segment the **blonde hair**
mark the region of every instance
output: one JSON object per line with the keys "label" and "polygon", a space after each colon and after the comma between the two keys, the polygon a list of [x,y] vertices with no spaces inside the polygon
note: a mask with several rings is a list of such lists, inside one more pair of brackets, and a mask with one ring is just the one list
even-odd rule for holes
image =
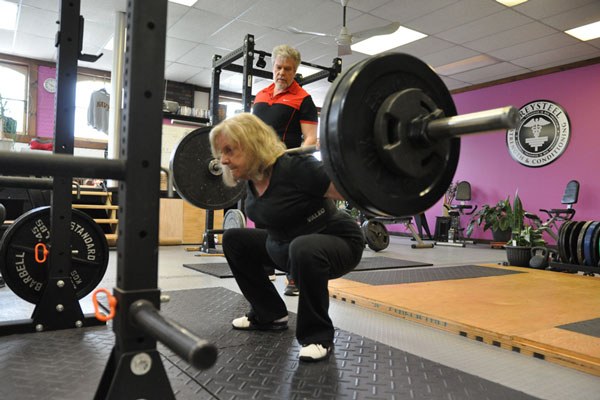
{"label": "blonde hair", "polygon": [[285,45],[279,45],[272,49],[271,59],[274,64],[276,57],[288,58],[293,61],[295,66],[295,70],[297,70],[301,62],[301,55],[299,51],[292,47],[284,44]]}
{"label": "blonde hair", "polygon": [[[245,153],[250,161],[249,170],[249,175],[251,179],[262,179],[276,161],[286,150],[285,144],[280,140],[274,129],[265,123],[255,115],[248,113],[240,113],[221,122],[212,129],[209,135],[211,150],[213,157],[220,159],[221,155],[217,150],[215,146],[215,142],[218,137],[223,136],[227,138],[241,149]],[[233,186],[237,184],[228,167],[223,165],[223,180],[226,185]]]}

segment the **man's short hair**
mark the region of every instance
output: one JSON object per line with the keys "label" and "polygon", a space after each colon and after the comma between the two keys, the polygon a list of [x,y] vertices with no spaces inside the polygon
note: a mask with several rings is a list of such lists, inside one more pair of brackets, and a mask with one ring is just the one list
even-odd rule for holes
{"label": "man's short hair", "polygon": [[299,66],[301,61],[301,55],[299,51],[292,47],[284,44],[285,45],[278,45],[272,50],[272,54],[271,58],[273,63],[277,57],[288,58],[294,62],[296,71]]}

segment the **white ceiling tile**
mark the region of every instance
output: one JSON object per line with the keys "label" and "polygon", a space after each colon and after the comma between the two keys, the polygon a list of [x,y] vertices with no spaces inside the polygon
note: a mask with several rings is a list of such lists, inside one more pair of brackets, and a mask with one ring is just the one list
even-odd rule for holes
{"label": "white ceiling tile", "polygon": [[460,73],[451,75],[452,78],[471,83],[478,83],[502,78],[508,76],[529,72],[529,71],[519,66],[510,63],[504,62],[468,71],[469,72]]}
{"label": "white ceiling tile", "polygon": [[[251,8],[238,17],[239,19],[248,22],[273,28],[289,25],[302,20],[303,16],[309,15],[313,15],[315,11],[324,7],[328,9],[335,10],[339,18],[336,18],[337,23],[341,23],[342,10],[341,6],[329,1],[325,2],[321,0],[305,0],[301,1],[289,0],[260,0]],[[333,23],[332,20],[327,22]]]}
{"label": "white ceiling tile", "polygon": [[86,21],[84,25],[83,46],[83,51],[93,51],[102,50],[103,46],[113,37],[114,33],[114,29],[106,24],[99,24],[95,22],[90,21]]}
{"label": "white ceiling tile", "polygon": [[59,25],[55,23],[59,18],[57,12],[34,8],[27,6],[22,6],[18,22],[18,30],[24,33],[35,35],[40,37],[53,38],[55,37],[56,33],[59,29]]}
{"label": "white ceiling tile", "polygon": [[[241,21],[233,21],[230,23],[225,25],[210,36],[201,41],[208,45],[231,49],[232,50],[241,47],[247,34],[251,34],[255,36],[259,36],[267,32],[269,29],[265,27]],[[237,43],[232,41],[232,38],[238,38]]]}
{"label": "white ceiling tile", "polygon": [[193,6],[194,8],[206,11],[229,18],[235,18],[237,17],[256,5],[257,1],[255,0],[221,0],[217,1],[213,0],[198,0]]}
{"label": "white ceiling tile", "polygon": [[165,77],[169,80],[181,82],[184,82],[202,71],[202,68],[193,66],[176,63],[171,63],[165,71]]}
{"label": "white ceiling tile", "polygon": [[446,77],[442,76],[441,78],[448,90],[452,90],[462,88],[470,85],[468,82],[464,82],[450,77]]}
{"label": "white ceiling tile", "polygon": [[463,46],[479,51],[488,52],[512,46],[556,33],[556,30],[538,22],[533,22],[528,24],[481,38],[480,39],[463,43]]}
{"label": "white ceiling tile", "polygon": [[436,67],[444,65],[469,58],[479,55],[479,53],[469,49],[459,46],[455,46],[450,48],[434,53],[422,57],[422,60],[430,65],[435,68]]}
{"label": "white ceiling tile", "polygon": [[503,10],[503,6],[496,2],[477,0],[460,0],[460,1],[439,9],[416,19],[404,23],[405,26],[423,33],[433,34],[445,31],[455,27],[461,26],[471,22]]}
{"label": "white ceiling tile", "polygon": [[584,59],[591,58],[600,53],[597,49],[584,43],[579,43],[574,45],[555,48],[548,51],[530,55],[530,56],[512,60],[514,64],[527,68],[535,69],[540,66],[544,65],[553,64],[557,65],[564,59],[570,59],[575,58]]}
{"label": "white ceiling tile", "polygon": [[[56,53],[56,49],[54,46],[54,38],[49,38],[41,37],[21,32],[17,32],[13,49],[15,54],[33,58],[40,60],[50,61],[55,60]],[[35,54],[35,58],[31,56]]]}
{"label": "white ceiling tile", "polygon": [[535,19],[541,19],[560,14],[579,7],[596,2],[597,0],[531,0],[514,7],[514,9],[527,15]]}
{"label": "white ceiling tile", "polygon": [[20,3],[24,6],[28,6],[39,9],[53,11],[58,12],[59,1],[53,0],[20,0],[22,1],[16,0],[7,0],[15,3]]}
{"label": "white ceiling tile", "polygon": [[176,3],[168,2],[167,19],[167,31],[174,26],[191,8]]}
{"label": "white ceiling tile", "polygon": [[0,53],[4,53],[9,54],[13,52],[13,42],[15,35],[15,31],[11,31],[2,29],[0,29]]}
{"label": "white ceiling tile", "polygon": [[212,70],[210,69],[202,68],[200,72],[190,78],[185,82],[192,84],[202,87],[207,87],[207,88],[211,87],[212,83]]}
{"label": "white ceiling tile", "polygon": [[542,20],[545,23],[562,31],[595,22],[600,21],[600,1],[597,1],[578,8],[573,8],[560,14],[549,17]]}
{"label": "white ceiling tile", "polygon": [[407,0],[403,1],[393,0],[371,11],[371,14],[379,17],[402,23],[421,17],[458,2],[460,0]]}
{"label": "white ceiling tile", "polygon": [[[305,12],[298,14],[295,19],[284,18],[285,22],[275,25],[279,27],[293,26],[301,30],[315,32],[319,32],[334,35],[338,34],[342,25],[342,9],[340,4],[330,1],[317,5],[312,8],[307,8]],[[350,8],[347,12],[347,22],[358,17],[359,12]]]}
{"label": "white ceiling tile", "polygon": [[222,27],[231,22],[231,20],[225,18],[214,14],[205,12],[195,9],[189,9],[187,13],[182,16],[167,32],[168,36],[180,39],[188,40],[191,38],[200,42],[207,38]]}
{"label": "white ceiling tile", "polygon": [[174,38],[166,38],[166,52],[165,56],[166,60],[171,61],[178,61],[180,57],[181,57],[189,52],[198,45],[197,43],[185,40],[178,39]]}
{"label": "white ceiling tile", "polygon": [[530,56],[539,53],[565,46],[576,44],[578,41],[574,38],[562,33],[557,33],[552,35],[540,38],[520,44],[495,51],[489,52],[489,54],[499,59],[509,61]]}
{"label": "white ceiling tile", "polygon": [[437,53],[455,46],[455,44],[446,41],[434,36],[429,36],[416,41],[391,50],[410,54],[416,57],[421,58],[427,55]]}
{"label": "white ceiling tile", "polygon": [[530,18],[524,16],[512,10],[505,10],[482,18],[449,30],[437,33],[436,36],[453,43],[460,44],[499,33],[503,33],[512,29],[532,22]]}
{"label": "white ceiling tile", "polygon": [[182,64],[199,66],[205,68],[212,68],[213,56],[216,54],[223,56],[227,54],[227,52],[221,52],[215,53],[215,49],[213,47],[202,44],[197,45],[185,54],[179,57],[178,62]]}

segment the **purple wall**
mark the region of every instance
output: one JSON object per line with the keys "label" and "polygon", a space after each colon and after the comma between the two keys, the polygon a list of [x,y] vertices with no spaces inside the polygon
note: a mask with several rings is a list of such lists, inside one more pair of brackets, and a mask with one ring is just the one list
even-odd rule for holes
{"label": "purple wall", "polygon": [[40,66],[38,70],[37,117],[37,132],[34,134],[39,137],[54,137],[54,120],[55,116],[54,111],[54,94],[50,93],[44,89],[43,82],[50,77],[56,77],[56,69],[42,66]]}
{"label": "purple wall", "polygon": [[[566,184],[570,179],[578,179],[581,185],[578,203],[574,207],[576,211],[575,220],[600,220],[599,200],[600,192],[599,170],[600,162],[600,132],[598,119],[600,115],[600,64],[593,65],[453,95],[459,113],[467,113],[510,105],[519,108],[533,100],[548,100],[560,104],[569,116],[571,127],[571,138],[566,150],[555,162],[540,168],[526,167],[513,160],[507,149],[505,131],[484,135],[465,136],[461,142],[461,155],[454,181],[467,180],[472,184],[472,204],[493,204],[509,195],[513,198],[517,189],[526,210],[537,213],[540,208],[562,208],[560,201]],[[436,216],[442,215],[442,200],[426,213],[432,233],[435,227]],[[475,230],[472,238],[491,239],[491,233]],[[390,231],[403,231],[395,226],[388,226]],[[463,216],[462,223],[465,227],[469,219]]]}

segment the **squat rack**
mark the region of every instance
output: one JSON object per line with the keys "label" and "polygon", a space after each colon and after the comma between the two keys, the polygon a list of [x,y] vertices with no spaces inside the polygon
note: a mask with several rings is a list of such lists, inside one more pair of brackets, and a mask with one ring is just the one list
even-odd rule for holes
{"label": "squat rack", "polygon": [[[256,76],[272,80],[272,73],[264,70],[254,68],[254,59],[256,54],[261,59],[272,56],[271,53],[255,49],[255,40],[253,34],[246,34],[242,46],[223,56],[217,54],[213,55],[210,97],[210,121],[213,126],[221,121],[218,114],[220,87],[220,78],[223,70],[242,73],[242,102],[244,112],[251,112],[253,78]],[[337,57],[332,60],[332,66],[328,67],[303,61],[299,64],[319,69],[319,71],[306,77],[301,77],[296,80],[302,86],[325,79],[332,83],[341,72],[342,64],[342,58]],[[206,228],[201,251],[209,253],[215,249],[214,234],[223,232],[219,230],[214,230],[214,210],[206,210]],[[233,63],[242,58],[242,66]]]}
{"label": "squat rack", "polygon": [[[161,399],[175,399],[172,389],[157,349],[157,341],[160,341],[189,363],[198,368],[208,368],[214,364],[217,354],[216,348],[160,314],[160,290],[158,286],[158,242],[159,182],[160,164],[167,0],[130,0],[127,4],[127,33],[124,67],[124,104],[122,124],[119,134],[120,151],[118,159],[102,159],[72,155],[74,124],[74,105],[77,60],[81,58],[76,44],[82,32],[80,20],[81,0],[60,0],[59,58],[57,72],[56,131],[54,147],[69,153],[47,155],[0,152],[0,174],[17,174],[49,175],[54,177],[52,211],[51,237],[54,245],[50,260],[50,277],[47,286],[54,286],[55,270],[62,270],[68,279],[70,260],[69,242],[71,211],[70,203],[72,171],[85,177],[119,180],[119,206],[120,220],[117,245],[117,273],[116,286],[113,292],[117,300],[116,312],[113,327],[115,343],[95,395],[96,399],[152,398]],[[65,291],[72,285],[63,285]]]}

